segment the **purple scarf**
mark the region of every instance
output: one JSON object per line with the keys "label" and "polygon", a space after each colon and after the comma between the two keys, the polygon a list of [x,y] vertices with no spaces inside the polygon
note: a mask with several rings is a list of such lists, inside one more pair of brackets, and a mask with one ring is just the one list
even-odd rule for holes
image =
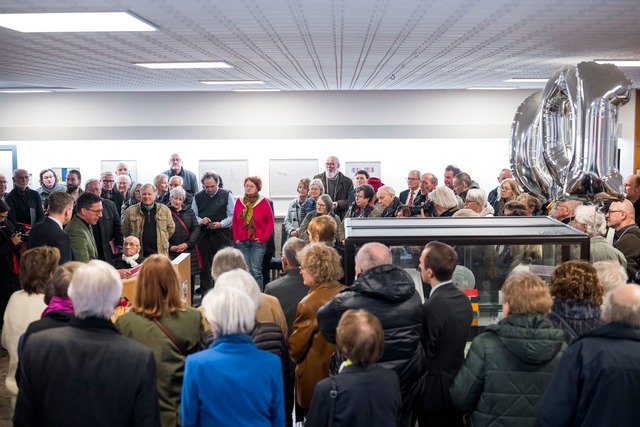
{"label": "purple scarf", "polygon": [[42,319],[49,313],[53,311],[58,310],[73,313],[74,311],[72,302],[69,297],[65,297],[53,296],[50,301],[49,304],[42,314]]}

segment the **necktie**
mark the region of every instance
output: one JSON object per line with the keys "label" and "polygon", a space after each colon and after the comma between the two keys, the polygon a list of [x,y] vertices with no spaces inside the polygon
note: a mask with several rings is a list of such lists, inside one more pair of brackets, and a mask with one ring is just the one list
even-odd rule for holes
{"label": "necktie", "polygon": [[414,196],[415,191],[413,190],[411,190],[410,195],[408,202],[409,205],[412,205],[413,204]]}

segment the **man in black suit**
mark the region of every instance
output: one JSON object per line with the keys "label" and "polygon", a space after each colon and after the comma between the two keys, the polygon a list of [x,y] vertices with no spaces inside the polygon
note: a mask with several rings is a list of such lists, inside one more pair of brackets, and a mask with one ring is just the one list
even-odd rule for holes
{"label": "man in black suit", "polygon": [[408,172],[408,176],[406,179],[408,188],[400,193],[398,197],[401,203],[404,204],[412,205],[416,197],[420,194],[421,172],[418,170],[412,170]]}
{"label": "man in black suit", "polygon": [[464,363],[464,350],[473,315],[468,297],[453,285],[451,279],[457,263],[457,253],[453,248],[441,242],[433,241],[426,245],[419,260],[422,280],[430,285],[430,292],[426,301],[423,305],[423,325],[422,342],[427,358],[428,371],[421,398],[419,402],[418,419],[420,426],[437,426],[450,427],[463,426],[462,415],[452,406],[449,390],[457,373]]}
{"label": "man in black suit", "polygon": [[[282,264],[285,275],[267,284],[264,293],[276,297],[280,303],[286,319],[288,331],[292,331],[296,315],[298,304],[309,292],[309,288],[304,284],[302,276],[300,272],[300,264],[297,258],[297,254],[304,248],[305,242],[299,238],[291,237],[285,243],[282,250]],[[287,414],[291,414],[294,406],[294,392],[295,364],[290,364],[291,370],[289,380],[284,384],[285,396],[285,408]]]}
{"label": "man in black suit", "polygon": [[11,222],[15,224],[23,224],[32,226],[44,220],[44,213],[41,198],[37,191],[33,190],[28,187],[29,183],[29,174],[27,170],[23,169],[15,169],[13,177],[14,189],[4,198],[10,208],[8,217]]}
{"label": "man in black suit", "polygon": [[49,206],[48,217],[42,222],[35,224],[29,234],[28,245],[28,249],[44,246],[57,247],[60,251],[60,264],[73,260],[73,255],[70,238],[62,229],[72,219],[73,204],[74,200],[72,196],[65,192],[53,192],[49,198]]}

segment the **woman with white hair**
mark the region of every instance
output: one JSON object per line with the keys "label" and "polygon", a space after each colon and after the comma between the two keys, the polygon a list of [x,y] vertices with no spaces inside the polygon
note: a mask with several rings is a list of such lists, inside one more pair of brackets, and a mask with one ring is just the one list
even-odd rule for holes
{"label": "woman with white hair", "polygon": [[478,216],[484,217],[489,216],[493,216],[494,210],[492,206],[488,204],[486,194],[484,190],[480,189],[470,189],[467,194],[465,201],[465,208],[470,209],[478,214]]}
{"label": "woman with white hair", "polygon": [[435,188],[428,196],[434,207],[434,217],[451,217],[458,209],[458,201],[454,192],[450,188],[443,186]]}
{"label": "woman with white hair", "polygon": [[591,205],[587,206],[584,205],[576,207],[575,216],[573,223],[574,228],[584,232],[590,237],[590,258],[592,263],[600,261],[613,260],[618,261],[625,269],[627,265],[626,259],[623,253],[612,246],[605,237],[606,231],[606,220],[605,215],[598,211],[596,206]]}
{"label": "woman with white hair", "polygon": [[187,357],[182,391],[181,410],[182,425],[186,427],[212,425],[223,427],[229,426],[280,427],[285,425],[281,360],[277,356],[257,348],[249,335],[254,328],[256,306],[254,301],[242,290],[225,285],[225,281],[234,277],[227,274],[219,276],[215,288],[204,296],[202,305],[214,335],[214,341],[210,348]]}

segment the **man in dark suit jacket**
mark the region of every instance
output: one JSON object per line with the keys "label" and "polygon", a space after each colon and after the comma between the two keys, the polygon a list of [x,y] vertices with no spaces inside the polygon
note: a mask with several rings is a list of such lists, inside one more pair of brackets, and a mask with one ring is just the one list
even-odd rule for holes
{"label": "man in dark suit jacket", "polygon": [[120,334],[110,319],[122,293],[122,283],[113,267],[101,261],[94,260],[76,270],[69,286],[68,293],[73,303],[75,316],[67,326],[31,335],[26,343],[21,356],[20,385],[14,416],[14,426],[52,426],[80,427],[103,424],[107,418],[110,426],[160,427],[160,422],[156,378],[156,366],[153,350]]}
{"label": "man in dark suit jacket", "polygon": [[[309,293],[309,288],[305,286],[300,271],[300,264],[297,259],[297,255],[305,245],[304,240],[294,237],[287,239],[282,250],[282,263],[285,274],[284,276],[267,284],[264,293],[276,297],[280,303],[285,316],[289,332],[293,331],[293,324],[295,320],[298,303]],[[290,364],[291,373],[284,384],[285,394],[285,409],[287,414],[291,414],[293,409],[294,386],[295,374],[295,363]]]}
{"label": "man in dark suit jacket", "polygon": [[[408,188],[400,193],[398,197],[402,204],[407,204],[412,205],[416,197],[420,194],[421,172],[417,170],[412,170],[408,172],[408,176],[406,179]],[[413,192],[413,199],[411,196]]]}
{"label": "man in dark suit jacket", "polygon": [[65,192],[53,192],[49,198],[49,209],[48,217],[42,222],[35,224],[29,234],[28,245],[28,249],[44,246],[57,247],[60,251],[60,264],[73,260],[73,255],[70,238],[62,229],[72,219],[73,203],[74,201],[72,196]]}
{"label": "man in dark suit jacket", "polygon": [[327,157],[325,165],[326,169],[324,173],[314,176],[314,179],[321,179],[324,185],[325,193],[329,195],[333,202],[333,210],[335,214],[339,216],[342,221],[349,206],[348,205],[348,199],[354,188],[352,180],[344,175],[339,171],[340,165],[338,158],[334,156]]}
{"label": "man in dark suit jacket", "polygon": [[426,245],[420,260],[421,279],[430,285],[430,293],[423,307],[423,327],[422,342],[427,358],[428,372],[419,404],[418,419],[420,426],[439,426],[448,427],[463,426],[462,415],[452,406],[449,390],[457,373],[464,363],[464,350],[473,315],[468,297],[453,285],[451,279],[457,263],[457,254],[453,248],[440,242],[433,241]]}

